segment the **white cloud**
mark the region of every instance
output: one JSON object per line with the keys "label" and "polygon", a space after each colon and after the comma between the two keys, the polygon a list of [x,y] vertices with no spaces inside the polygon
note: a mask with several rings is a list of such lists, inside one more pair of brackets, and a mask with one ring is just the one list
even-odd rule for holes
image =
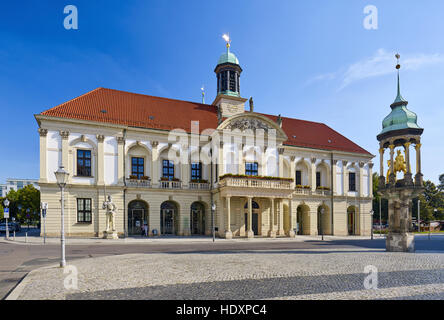
{"label": "white cloud", "polygon": [[[386,75],[394,72],[394,67],[396,62],[395,57],[395,52],[388,52],[384,49],[379,49],[374,55],[352,64],[341,71],[319,75],[309,80],[308,84],[318,81],[339,79],[341,82],[339,90],[341,90],[353,83],[364,79]],[[444,55],[439,53],[435,54],[406,54],[401,56],[401,61],[402,69],[407,70],[417,70],[428,65],[444,63]]]}

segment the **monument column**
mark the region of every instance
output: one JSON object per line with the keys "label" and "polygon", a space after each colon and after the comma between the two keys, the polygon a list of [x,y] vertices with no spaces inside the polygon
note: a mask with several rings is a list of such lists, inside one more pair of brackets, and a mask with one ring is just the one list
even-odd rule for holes
{"label": "monument column", "polygon": [[421,145],[422,144],[418,143],[415,145],[416,155],[416,167],[415,184],[418,186],[422,186],[422,182],[421,163],[421,150],[420,152]]}

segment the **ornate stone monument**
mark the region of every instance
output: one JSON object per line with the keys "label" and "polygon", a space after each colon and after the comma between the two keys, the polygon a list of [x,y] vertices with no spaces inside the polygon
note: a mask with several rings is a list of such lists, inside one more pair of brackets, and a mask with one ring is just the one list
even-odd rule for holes
{"label": "ornate stone monument", "polygon": [[103,202],[103,209],[106,209],[106,229],[104,233],[104,238],[109,239],[118,239],[118,237],[115,226],[115,216],[117,212],[117,207],[112,201],[112,199],[110,195],[108,195],[107,199],[108,200]]}
{"label": "ornate stone monument", "polygon": [[[378,192],[383,198],[388,199],[389,231],[386,240],[386,251],[414,252],[414,244],[414,236],[412,232],[412,199],[418,196],[423,190],[423,183],[421,170],[420,151],[421,144],[420,139],[424,129],[420,128],[417,124],[417,115],[413,112],[407,109],[408,102],[401,96],[399,78],[399,54],[397,54],[398,63],[396,67],[398,71],[398,90],[396,99],[390,106],[392,110],[382,123],[383,129],[377,138],[380,144],[380,172]],[[410,163],[410,145],[415,144],[416,156],[416,172],[414,181],[413,181]],[[387,161],[388,166],[387,177],[384,177],[384,152],[388,147],[390,154],[390,160]],[[400,149],[396,150],[396,157],[394,157],[396,147],[404,149],[405,159]],[[403,178],[397,179],[398,173],[403,174]]]}

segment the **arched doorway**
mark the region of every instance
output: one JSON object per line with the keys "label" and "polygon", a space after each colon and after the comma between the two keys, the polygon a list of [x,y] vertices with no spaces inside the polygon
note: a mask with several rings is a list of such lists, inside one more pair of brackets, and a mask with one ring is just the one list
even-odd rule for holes
{"label": "arched doorway", "polygon": [[205,209],[203,204],[199,202],[195,202],[191,204],[190,219],[190,224],[191,234],[194,235],[204,235],[205,233]]}
{"label": "arched doorway", "polygon": [[[259,234],[258,230],[259,224],[259,206],[257,202],[253,201],[252,202],[252,230],[255,236]],[[248,231],[248,200],[244,207],[245,211],[245,231]]]}
{"label": "arched doorway", "polygon": [[297,230],[298,230],[297,234],[300,235],[310,235],[310,219],[309,210],[310,210],[308,206],[304,204],[297,206]]}
{"label": "arched doorway", "polygon": [[161,204],[161,235],[176,234],[178,231],[178,208],[176,204],[174,202],[170,201],[166,201]]}
{"label": "arched doorway", "polygon": [[358,231],[359,215],[355,206],[349,206],[347,210],[347,225],[348,235],[358,235]]}
{"label": "arched doorway", "polygon": [[128,205],[128,235],[142,235],[143,225],[148,223],[148,230],[150,229],[149,222],[149,218],[148,205],[143,201],[137,200],[133,200]]}

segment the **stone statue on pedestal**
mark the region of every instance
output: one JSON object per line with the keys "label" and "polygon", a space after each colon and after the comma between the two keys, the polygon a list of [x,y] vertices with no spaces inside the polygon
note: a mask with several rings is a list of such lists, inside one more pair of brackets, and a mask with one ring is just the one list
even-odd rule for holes
{"label": "stone statue on pedestal", "polygon": [[[117,207],[112,201],[112,199],[110,195],[108,195],[107,199],[108,200],[103,202],[103,209],[106,209],[106,227],[105,236],[106,238],[110,238],[117,239],[117,234],[115,226],[115,216],[117,212]],[[112,232],[109,232],[111,228]]]}

